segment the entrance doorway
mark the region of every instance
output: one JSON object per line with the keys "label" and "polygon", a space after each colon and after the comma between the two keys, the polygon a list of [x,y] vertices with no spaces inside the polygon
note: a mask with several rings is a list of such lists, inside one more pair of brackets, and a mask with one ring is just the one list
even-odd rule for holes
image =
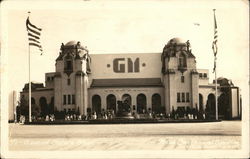
{"label": "entrance doorway", "polygon": [[210,118],[215,119],[215,95],[214,94],[210,94],[209,93],[208,98],[205,111],[209,117]]}
{"label": "entrance doorway", "polygon": [[152,111],[157,114],[162,113],[163,109],[162,111],[161,100],[161,96],[158,94],[153,94],[152,97]]}
{"label": "entrance doorway", "polygon": [[137,111],[140,115],[141,114],[146,112],[146,96],[143,94],[139,94],[137,97]]}
{"label": "entrance doorway", "polygon": [[109,94],[106,99],[107,103],[107,110],[114,110],[115,113],[116,111],[116,98],[113,94]]}
{"label": "entrance doorway", "polygon": [[94,95],[92,98],[92,111],[97,113],[98,114],[102,113],[101,112],[101,97],[98,95]]}
{"label": "entrance doorway", "polygon": [[41,109],[40,108],[41,112],[41,116],[46,116],[48,113],[48,106],[47,101],[45,97],[41,97],[39,100],[40,107]]}

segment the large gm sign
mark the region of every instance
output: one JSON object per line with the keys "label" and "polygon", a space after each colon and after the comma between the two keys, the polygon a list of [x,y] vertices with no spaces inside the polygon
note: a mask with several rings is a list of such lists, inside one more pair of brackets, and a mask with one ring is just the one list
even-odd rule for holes
{"label": "large gm sign", "polygon": [[134,54],[130,53],[128,54],[90,54],[91,58],[91,65],[90,63],[91,71],[90,78],[97,79],[123,78],[152,78],[161,77],[161,54],[159,53],[136,53]]}
{"label": "large gm sign", "polygon": [[113,61],[113,71],[116,73],[126,73],[124,72],[131,73],[135,73],[140,72],[140,59],[138,56],[134,61],[130,58],[115,58]]}

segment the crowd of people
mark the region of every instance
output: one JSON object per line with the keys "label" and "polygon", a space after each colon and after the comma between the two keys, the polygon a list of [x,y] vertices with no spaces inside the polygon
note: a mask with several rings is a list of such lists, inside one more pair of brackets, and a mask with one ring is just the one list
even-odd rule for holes
{"label": "crowd of people", "polygon": [[[56,111],[52,114],[48,114],[43,116],[36,116],[32,115],[32,121],[41,121],[52,122],[56,120],[75,121],[84,121],[101,119],[105,120],[109,120],[115,118],[117,114],[116,114],[114,110],[105,110],[103,109],[99,112],[89,110],[87,111],[87,115],[80,115],[80,113],[79,112],[71,111],[65,112],[67,111]],[[137,113],[136,111],[132,111],[131,114],[135,119],[156,119],[177,120],[183,119],[188,120],[193,120],[197,119],[201,120],[208,119],[209,115],[204,112],[206,111],[201,110],[196,109],[198,108],[190,108],[188,107],[184,109],[172,109],[172,112],[168,114],[164,113],[166,111],[160,112],[155,112],[150,110],[152,109],[141,111],[144,113]],[[29,118],[26,116],[21,115],[18,122],[23,123],[24,123],[25,119],[27,120]]]}

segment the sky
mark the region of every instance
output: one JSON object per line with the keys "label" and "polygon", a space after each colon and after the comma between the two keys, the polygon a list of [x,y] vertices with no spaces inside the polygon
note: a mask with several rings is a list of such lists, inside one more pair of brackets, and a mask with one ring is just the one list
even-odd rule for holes
{"label": "sky", "polygon": [[45,82],[45,72],[55,72],[55,59],[59,54],[61,43],[66,43],[71,40],[80,41],[82,45],[87,46],[91,54],[114,53],[161,53],[164,46],[171,38],[178,37],[190,41],[193,53],[196,57],[197,64],[197,68],[202,69],[209,69],[210,81],[215,77],[212,72],[213,66],[213,59],[212,44],[214,32],[214,28],[213,9],[216,9],[216,14],[218,29],[217,77],[225,77],[231,79],[236,86],[239,86],[244,97],[248,100],[249,62],[249,17],[248,13],[249,9],[248,1],[234,0],[223,0],[219,1],[211,0],[205,0],[197,1],[191,0],[183,1],[179,0],[175,1],[171,0],[149,1],[137,0],[139,1],[74,1],[74,3],[67,1],[55,1],[51,2],[45,1],[4,1],[1,5],[1,71],[6,78],[2,85],[7,85],[7,92],[9,93],[14,90],[20,92],[24,86],[28,81],[28,40],[25,22],[30,11],[30,21],[34,24],[42,29],[41,41],[44,52],[41,57],[38,49],[31,47],[31,80],[38,82]]}

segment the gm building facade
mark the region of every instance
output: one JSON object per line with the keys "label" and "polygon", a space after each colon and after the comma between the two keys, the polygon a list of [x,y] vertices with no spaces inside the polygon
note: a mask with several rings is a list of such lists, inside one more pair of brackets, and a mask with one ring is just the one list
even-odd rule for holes
{"label": "gm building facade", "polygon": [[[95,54],[89,53],[87,49],[78,42],[72,41],[61,45],[60,52],[56,60],[55,68],[55,72],[45,73],[45,86],[41,83],[32,83],[32,106],[37,105],[43,115],[49,110],[56,111],[78,111],[81,115],[86,115],[88,111],[99,113],[103,110],[112,110],[117,113],[118,107],[118,101],[125,102],[130,106],[131,110],[140,114],[150,111],[157,113],[164,113],[168,114],[177,109],[184,110],[188,108],[194,108],[215,114],[215,83],[209,83],[209,74],[207,69],[196,69],[196,60],[191,48],[189,41],[184,41],[179,38],[173,38],[164,47],[162,53],[139,53],[117,54]],[[218,103],[219,117],[223,119],[228,119],[239,118],[241,115],[241,104],[239,88],[234,86],[232,82],[225,78],[218,78]],[[21,93],[21,98],[28,100],[28,84],[26,84]]]}

